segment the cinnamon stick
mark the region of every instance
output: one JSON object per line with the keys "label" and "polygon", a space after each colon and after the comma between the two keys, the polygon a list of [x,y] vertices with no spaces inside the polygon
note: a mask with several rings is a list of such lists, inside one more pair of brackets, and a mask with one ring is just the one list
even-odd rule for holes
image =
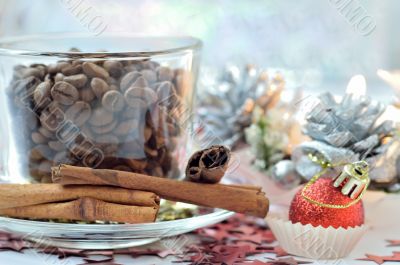
{"label": "cinnamon stick", "polygon": [[73,201],[60,203],[51,203],[36,205],[3,209],[0,210],[0,215],[19,218],[46,219],[63,219],[89,221],[101,220],[128,223],[139,223],[154,222],[156,218],[159,207],[157,206],[150,207],[138,206],[130,206],[111,203],[106,202],[92,198],[84,197]]}
{"label": "cinnamon stick", "polygon": [[240,213],[261,217],[265,217],[268,211],[269,206],[269,202],[264,193],[258,189],[237,187],[220,184],[207,184],[153,177],[137,173],[126,172],[106,169],[95,169],[65,165],[61,165],[52,169],[52,176],[54,182],[66,185],[69,184],[84,183],[92,185],[108,185],[153,192],[161,197],[169,200],[189,203],[209,207],[226,209]]}
{"label": "cinnamon stick", "polygon": [[53,202],[71,201],[83,197],[89,197],[108,202],[119,204],[142,206],[155,206],[159,205],[160,200],[158,196],[151,192],[142,191],[106,186],[102,186],[96,187],[88,185],[70,186],[66,187],[59,184],[0,184],[0,209],[34,205]]}
{"label": "cinnamon stick", "polygon": [[196,152],[190,157],[185,171],[187,180],[195,182],[212,183],[218,183],[222,178],[227,170],[230,158],[230,151],[227,147],[219,145],[215,145],[210,147]]}

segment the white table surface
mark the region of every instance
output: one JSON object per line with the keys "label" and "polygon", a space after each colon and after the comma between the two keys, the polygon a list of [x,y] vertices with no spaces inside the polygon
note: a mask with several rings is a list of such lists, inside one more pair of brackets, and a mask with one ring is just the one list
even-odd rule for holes
{"label": "white table surface", "polygon": [[[334,261],[314,260],[313,264],[357,265],[362,264],[376,264],[372,262],[354,260],[363,257],[365,253],[380,255],[391,255],[392,251],[400,251],[400,247],[388,247],[386,240],[390,239],[395,240],[400,240],[400,195],[388,194],[377,192],[367,192],[364,201],[366,212],[366,222],[369,227],[368,231],[357,245],[350,255],[344,259],[339,261]],[[25,253],[17,253],[9,251],[0,252],[0,265],[17,265],[21,264],[32,265],[74,265],[84,263],[82,259],[74,257],[60,260],[55,256],[44,254],[39,254],[33,250],[25,250]],[[173,264],[183,264],[181,263],[171,263],[175,259],[171,257],[163,259],[157,257],[147,256],[134,259],[128,256],[118,255],[115,260],[116,263],[127,265]],[[262,261],[267,261],[266,257],[274,258],[274,254],[264,254],[251,257],[251,259],[256,258]],[[304,258],[296,259],[312,261]]]}

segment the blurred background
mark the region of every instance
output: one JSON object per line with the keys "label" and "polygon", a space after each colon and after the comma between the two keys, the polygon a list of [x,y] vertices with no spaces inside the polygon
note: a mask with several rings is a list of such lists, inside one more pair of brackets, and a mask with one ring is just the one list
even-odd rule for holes
{"label": "blurred background", "polygon": [[390,102],[392,90],[376,76],[376,72],[379,68],[392,69],[400,67],[399,52],[400,42],[397,12],[400,7],[400,2],[395,0],[367,1],[350,0],[296,1],[264,0],[188,0],[184,1],[174,0],[1,0],[1,15],[0,32],[1,36],[69,31],[86,31],[98,35],[107,32],[129,32],[152,35],[192,35],[204,41],[203,66],[222,67],[228,63],[241,64],[249,63],[268,68],[283,68],[291,71],[291,80],[297,86],[301,86],[310,93],[325,90],[343,92],[350,77],[356,74],[366,75],[369,94]]}

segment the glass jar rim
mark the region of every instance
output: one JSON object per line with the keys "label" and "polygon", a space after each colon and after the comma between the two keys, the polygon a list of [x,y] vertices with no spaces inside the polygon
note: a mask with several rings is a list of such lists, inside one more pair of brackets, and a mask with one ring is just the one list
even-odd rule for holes
{"label": "glass jar rim", "polygon": [[[151,57],[159,55],[165,55],[198,50],[203,46],[201,40],[190,36],[162,36],[144,35],[128,33],[105,33],[100,36],[96,36],[88,33],[79,33],[67,32],[65,33],[51,33],[31,35],[25,35],[0,38],[0,55],[23,56],[42,56],[68,58],[78,59],[81,58],[115,58],[138,57]],[[74,39],[79,39],[89,41],[93,41],[101,38],[121,38],[133,41],[140,41],[151,40],[153,41],[177,43],[176,45],[171,44],[167,47],[162,49],[158,48],[138,50],[104,51],[92,51],[88,52],[76,51],[57,51],[43,50],[15,47],[16,44],[21,43],[28,43],[34,41],[44,41]]]}

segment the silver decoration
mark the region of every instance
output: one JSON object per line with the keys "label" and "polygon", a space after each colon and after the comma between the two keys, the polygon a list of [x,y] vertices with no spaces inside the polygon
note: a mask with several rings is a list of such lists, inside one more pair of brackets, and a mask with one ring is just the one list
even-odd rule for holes
{"label": "silver decoration", "polygon": [[383,145],[377,150],[376,155],[368,158],[366,160],[371,166],[372,164],[370,171],[370,175],[377,185],[381,184],[392,183],[398,174],[399,172],[397,166],[397,162],[400,157],[400,142],[397,138],[393,138],[390,142]]}
{"label": "silver decoration", "polygon": [[247,65],[241,68],[232,64],[222,71],[215,73],[217,71],[204,72],[200,75],[198,99],[199,99],[198,107],[197,111],[204,135],[213,135],[213,140],[208,144],[221,144],[233,147],[244,139],[244,128],[250,126],[252,119],[252,112],[256,104],[266,110],[276,102],[284,85],[284,81],[281,75],[277,74],[270,78],[265,70],[259,69],[251,65]]}
{"label": "silver decoration", "polygon": [[311,161],[309,155],[317,157],[319,162],[328,162],[334,165],[364,159],[371,165],[370,177],[376,183],[382,184],[388,187],[393,183],[397,181],[398,170],[396,164],[400,156],[400,143],[397,137],[393,137],[395,131],[395,127],[393,121],[385,121],[377,124],[377,120],[381,116],[385,109],[384,105],[375,101],[371,101],[368,97],[362,96],[356,96],[352,94],[345,94],[340,102],[335,101],[334,97],[329,93],[324,93],[318,97],[320,102],[309,112],[306,118],[307,122],[303,129],[304,133],[312,138],[313,141],[302,143],[293,150],[292,156],[292,160],[295,164],[296,171],[303,177],[308,180],[322,169],[320,164]]}
{"label": "silver decoration", "polygon": [[359,159],[359,155],[350,150],[345,148],[335,147],[319,141],[312,141],[308,142],[305,142],[296,147],[293,151],[291,157],[295,164],[297,172],[306,179],[309,180],[316,174],[322,170],[320,164],[314,162],[309,158],[309,154],[316,156],[318,156],[320,161],[330,162],[330,163],[335,165],[357,161]]}
{"label": "silver decoration", "polygon": [[290,189],[294,188],[300,184],[301,180],[301,179],[297,172],[296,173],[295,164],[290,160],[281,160],[271,168],[271,179],[281,187],[285,189]]}

